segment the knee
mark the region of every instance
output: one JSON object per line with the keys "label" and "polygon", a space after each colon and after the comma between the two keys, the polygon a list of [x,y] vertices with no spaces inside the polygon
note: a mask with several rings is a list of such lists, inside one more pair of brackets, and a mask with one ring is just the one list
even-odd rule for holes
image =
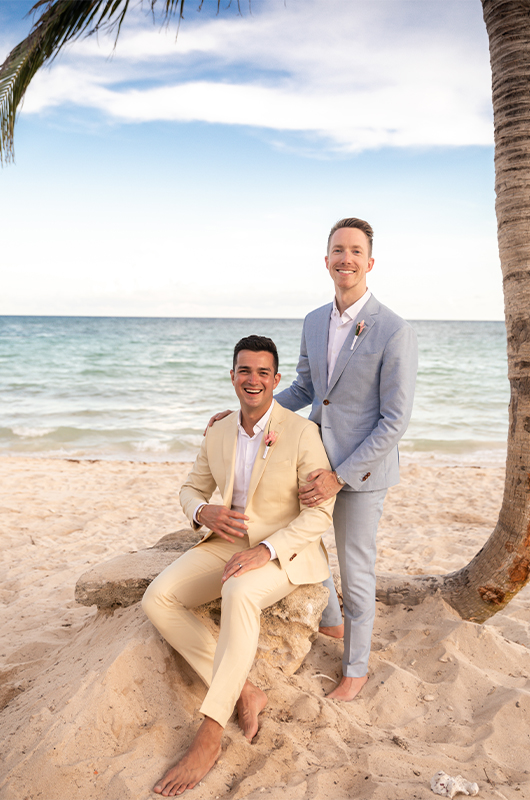
{"label": "knee", "polygon": [[146,590],[142,598],[141,603],[142,608],[147,617],[152,620],[156,613],[157,609],[159,609],[161,604],[159,594],[153,584],[150,584]]}
{"label": "knee", "polygon": [[243,613],[249,613],[254,617],[260,618],[261,610],[258,604],[250,597],[248,588],[243,581],[236,578],[232,578],[223,585],[221,595],[221,602],[222,614],[226,609],[229,614],[238,610]]}
{"label": "knee", "polygon": [[233,577],[223,584],[221,592],[221,600],[223,603],[230,602],[240,602],[242,597],[241,588],[241,583],[238,583],[238,579]]}

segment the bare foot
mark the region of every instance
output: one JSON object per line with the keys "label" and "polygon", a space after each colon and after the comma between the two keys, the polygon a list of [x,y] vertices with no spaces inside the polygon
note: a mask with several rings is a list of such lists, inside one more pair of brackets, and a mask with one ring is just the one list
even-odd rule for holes
{"label": "bare foot", "polygon": [[251,741],[258,732],[258,716],[265,707],[267,703],[267,697],[264,692],[247,680],[243,688],[237,703],[238,720],[240,728],[242,729],[246,738]]}
{"label": "bare foot", "polygon": [[206,717],[202,723],[192,743],[180,761],[166,773],[162,779],[154,786],[153,791],[165,797],[179,795],[187,789],[192,789],[210,770],[214,765],[221,751],[221,740],[223,729],[214,719]]}
{"label": "bare foot", "polygon": [[344,624],[336,626],[324,627],[319,627],[319,632],[325,635],[329,636],[333,638],[343,638],[344,634]]}
{"label": "bare foot", "polygon": [[350,701],[354,699],[368,680],[368,675],[361,677],[349,677],[343,676],[338,686],[326,696],[330,699],[345,701]]}

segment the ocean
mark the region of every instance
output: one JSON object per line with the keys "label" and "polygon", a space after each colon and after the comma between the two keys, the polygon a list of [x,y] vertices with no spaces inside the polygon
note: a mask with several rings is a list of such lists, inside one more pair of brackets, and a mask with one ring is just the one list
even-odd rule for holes
{"label": "ocean", "polygon": [[[237,406],[229,374],[233,348],[238,339],[253,332],[269,336],[276,342],[280,355],[281,389],[294,380],[303,320],[237,319],[56,317],[0,316],[0,454],[73,458],[154,461],[187,461],[195,458],[207,420],[214,412]],[[416,397],[411,423],[399,449],[408,459],[501,466],[505,461],[509,395],[504,322],[410,321],[418,335],[420,357]]]}

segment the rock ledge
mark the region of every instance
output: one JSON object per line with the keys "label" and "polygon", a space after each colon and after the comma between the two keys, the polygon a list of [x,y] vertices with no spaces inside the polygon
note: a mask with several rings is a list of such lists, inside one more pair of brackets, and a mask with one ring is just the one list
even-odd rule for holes
{"label": "rock ledge", "polygon": [[[130,606],[140,601],[146,588],[155,577],[179,556],[201,539],[200,534],[189,529],[184,529],[165,536],[151,548],[118,556],[108,562],[92,567],[78,579],[75,590],[75,598],[78,603],[88,606],[95,605],[102,611],[111,612],[117,608]],[[319,622],[328,598],[328,590],[320,584],[301,585],[287,597],[264,611],[262,615],[260,635],[256,660],[262,659],[288,675],[294,674],[301,664],[317,635]],[[197,608],[198,613],[218,623],[220,617],[220,599]]]}

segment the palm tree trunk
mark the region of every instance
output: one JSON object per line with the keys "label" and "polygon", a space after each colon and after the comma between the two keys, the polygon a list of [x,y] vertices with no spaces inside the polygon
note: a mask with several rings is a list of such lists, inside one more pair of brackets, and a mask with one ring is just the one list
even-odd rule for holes
{"label": "palm tree trunk", "polygon": [[489,38],[495,135],[496,207],[499,249],[503,279],[508,351],[508,373],[511,389],[506,477],[503,501],[496,527],[486,544],[466,567],[450,575],[413,578],[382,576],[378,581],[378,599],[386,603],[419,602],[427,595],[438,592],[464,619],[483,622],[505,606],[529,580],[530,574],[530,0],[482,0],[483,14]]}

